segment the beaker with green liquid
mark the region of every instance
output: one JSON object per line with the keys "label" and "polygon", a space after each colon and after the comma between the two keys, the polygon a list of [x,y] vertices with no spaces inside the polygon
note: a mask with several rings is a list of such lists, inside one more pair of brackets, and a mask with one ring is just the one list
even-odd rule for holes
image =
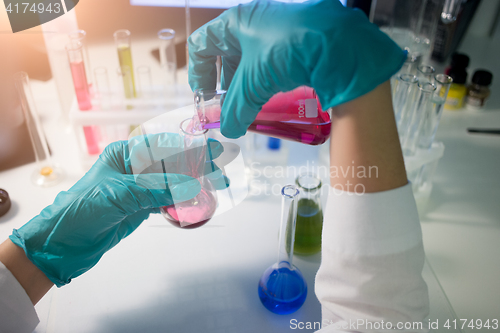
{"label": "beaker with green liquid", "polygon": [[294,248],[294,254],[303,255],[311,255],[321,251],[321,241],[323,221],[323,214],[321,200],[321,190],[322,182],[314,173],[308,172],[302,174],[297,177],[296,182],[300,192],[297,211],[297,217],[295,237]]}

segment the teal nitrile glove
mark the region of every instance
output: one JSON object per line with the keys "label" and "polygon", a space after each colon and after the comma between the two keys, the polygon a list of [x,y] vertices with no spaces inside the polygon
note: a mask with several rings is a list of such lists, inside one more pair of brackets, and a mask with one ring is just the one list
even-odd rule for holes
{"label": "teal nitrile glove", "polygon": [[[106,252],[135,230],[150,214],[159,212],[159,207],[191,199],[197,195],[201,188],[199,181],[170,168],[164,174],[160,165],[169,165],[168,160],[174,159],[184,152],[180,148],[181,139],[178,134],[164,133],[159,135],[137,136],[128,141],[120,141],[109,145],[86,175],[67,191],[59,193],[53,204],[45,208],[42,212],[19,229],[14,231],[10,238],[17,246],[23,248],[28,258],[54,283],[59,287],[68,283],[74,278],[84,273],[94,266]],[[210,154],[214,159],[222,153],[223,147],[217,140],[209,141]],[[161,164],[161,160],[168,161]]]}
{"label": "teal nitrile glove", "polygon": [[234,138],[243,136],[261,108],[274,94],[304,85],[314,88],[324,110],[362,96],[389,79],[404,63],[407,55],[391,39],[370,22],[363,12],[345,7],[337,0],[324,0],[301,3],[285,3],[270,1],[256,1],[231,8],[197,30],[189,38],[189,82],[192,89],[216,89],[216,56],[222,56],[222,89],[228,89],[221,116],[221,133],[227,137]]}

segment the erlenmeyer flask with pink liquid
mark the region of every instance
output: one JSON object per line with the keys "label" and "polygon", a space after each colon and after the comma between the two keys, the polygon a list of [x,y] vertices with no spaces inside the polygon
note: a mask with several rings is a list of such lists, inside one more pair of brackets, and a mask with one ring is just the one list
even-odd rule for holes
{"label": "erlenmeyer flask with pink liquid", "polygon": [[160,208],[162,215],[171,223],[175,226],[185,229],[190,229],[197,228],[207,223],[213,216],[217,207],[217,194],[209,179],[205,175],[206,171],[207,145],[206,135],[207,130],[196,131],[189,127],[191,123],[191,117],[180,123],[180,133],[182,148],[182,153],[177,155],[176,166],[180,173],[188,175],[196,179],[200,183],[201,187],[200,193],[190,200],[179,202],[169,206],[165,206]]}
{"label": "erlenmeyer flask with pink liquid", "polygon": [[[278,138],[299,142],[310,145],[319,145],[325,142],[329,138],[331,127],[331,121],[329,113],[323,110],[314,90],[310,87],[302,86],[288,92],[280,93],[275,95],[264,105],[254,121],[247,130]],[[195,93],[195,105],[200,124],[203,129],[209,129],[220,128],[221,109],[226,91],[220,90],[197,90]]]}

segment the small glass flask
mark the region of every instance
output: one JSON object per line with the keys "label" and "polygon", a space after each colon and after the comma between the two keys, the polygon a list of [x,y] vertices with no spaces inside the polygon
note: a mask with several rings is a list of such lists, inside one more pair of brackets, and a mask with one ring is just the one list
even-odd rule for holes
{"label": "small glass flask", "polygon": [[294,254],[303,255],[311,255],[321,251],[321,241],[323,221],[323,216],[321,200],[321,190],[322,182],[314,173],[308,172],[297,176],[296,183],[300,191],[297,212],[297,217],[294,248]]}

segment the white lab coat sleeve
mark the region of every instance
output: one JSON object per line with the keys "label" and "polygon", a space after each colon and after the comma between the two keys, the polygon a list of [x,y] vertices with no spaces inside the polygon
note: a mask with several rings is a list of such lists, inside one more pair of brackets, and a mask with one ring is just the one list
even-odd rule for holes
{"label": "white lab coat sleeve", "polygon": [[[429,311],[429,302],[427,286],[422,277],[422,273],[425,257],[422,240],[422,234],[411,183],[399,188],[378,193],[356,194],[331,190],[325,208],[322,244],[322,261],[316,277],[315,291],[322,307],[322,328],[319,332],[396,332],[399,323],[422,323],[422,330],[417,326],[413,326],[412,332],[426,331],[424,320]],[[391,323],[393,329],[388,329],[387,322]]]}
{"label": "white lab coat sleeve", "polygon": [[39,320],[34,307],[29,297],[23,288],[9,270],[5,266],[1,261],[0,264],[0,333],[31,333],[35,329],[39,322]]}

